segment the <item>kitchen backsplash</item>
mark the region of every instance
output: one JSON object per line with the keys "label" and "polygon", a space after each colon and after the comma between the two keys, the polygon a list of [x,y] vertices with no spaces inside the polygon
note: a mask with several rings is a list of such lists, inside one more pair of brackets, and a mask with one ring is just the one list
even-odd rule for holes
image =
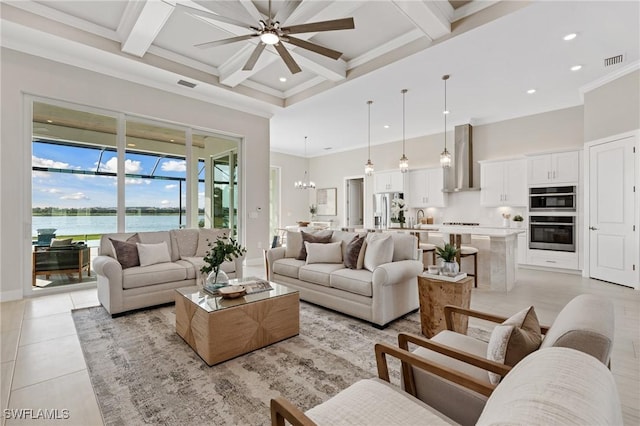
{"label": "kitchen backsplash", "polygon": [[[484,226],[492,226],[501,227],[503,224],[503,213],[510,214],[511,226],[514,226],[511,220],[517,213],[526,218],[526,207],[484,207],[480,206],[480,191],[449,193],[447,207],[443,208],[431,208],[421,209],[425,212],[425,217],[432,216],[435,224],[446,222],[472,222],[479,223]],[[409,209],[409,216],[415,219],[418,209]]]}

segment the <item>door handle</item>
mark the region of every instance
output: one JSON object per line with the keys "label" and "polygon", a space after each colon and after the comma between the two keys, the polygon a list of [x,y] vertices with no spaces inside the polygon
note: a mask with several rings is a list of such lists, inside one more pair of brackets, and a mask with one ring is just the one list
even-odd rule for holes
{"label": "door handle", "polygon": [[590,226],[589,229],[592,230],[598,230],[598,228],[593,226]]}

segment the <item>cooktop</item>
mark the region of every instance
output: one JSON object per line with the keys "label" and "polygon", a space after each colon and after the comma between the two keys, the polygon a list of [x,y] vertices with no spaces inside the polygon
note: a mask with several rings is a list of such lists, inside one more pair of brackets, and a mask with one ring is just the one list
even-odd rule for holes
{"label": "cooktop", "polygon": [[479,223],[467,222],[443,222],[443,225],[458,226],[477,226],[481,225]]}

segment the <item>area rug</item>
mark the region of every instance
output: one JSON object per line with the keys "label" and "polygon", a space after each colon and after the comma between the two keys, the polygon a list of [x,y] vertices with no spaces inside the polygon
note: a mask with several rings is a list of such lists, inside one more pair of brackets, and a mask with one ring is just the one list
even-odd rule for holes
{"label": "area rug", "polygon": [[[397,343],[397,334],[402,331],[420,334],[419,313],[413,313],[395,321],[382,331],[365,322],[302,302],[300,316],[300,335],[209,368],[202,360],[175,332],[175,307],[168,306],[136,312],[112,319],[102,306],[77,310],[72,313],[94,390],[106,425],[265,425],[270,423],[269,400],[278,396],[284,396],[304,411],[326,400],[359,379],[377,376],[373,345],[377,342]],[[389,363],[393,382],[399,383],[399,363],[394,361]]]}

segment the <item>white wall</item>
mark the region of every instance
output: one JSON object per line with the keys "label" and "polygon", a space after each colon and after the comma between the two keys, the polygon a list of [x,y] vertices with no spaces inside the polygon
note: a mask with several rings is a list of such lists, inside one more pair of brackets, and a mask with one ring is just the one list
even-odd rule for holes
{"label": "white wall", "polygon": [[[244,232],[243,243],[248,249],[247,259],[257,261],[263,256],[258,246],[266,247],[269,242],[268,223],[269,120],[264,118],[173,94],[3,48],[1,66],[1,77],[0,186],[2,202],[0,212],[0,299],[5,300],[22,297],[24,282],[30,282],[31,214],[29,209],[31,196],[30,147],[28,130],[24,129],[24,94],[30,94],[170,121],[244,137],[243,162],[244,197],[240,206],[243,216]],[[249,218],[249,212],[256,212],[259,206],[258,218]]]}
{"label": "white wall", "polygon": [[585,93],[585,127],[585,142],[592,141],[633,130],[640,129],[640,71],[634,71],[595,89]]}

